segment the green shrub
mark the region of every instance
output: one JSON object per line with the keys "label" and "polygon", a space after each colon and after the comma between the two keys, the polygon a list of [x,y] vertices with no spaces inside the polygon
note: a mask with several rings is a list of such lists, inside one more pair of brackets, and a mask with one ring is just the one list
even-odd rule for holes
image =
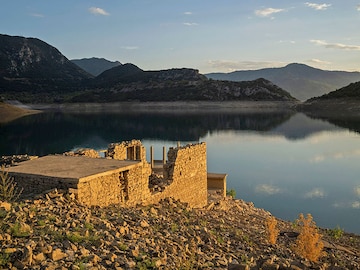
{"label": "green shrub", "polygon": [[6,265],[9,263],[10,259],[10,255],[7,253],[0,253],[0,267],[8,266]]}
{"label": "green shrub", "polygon": [[24,223],[20,224],[22,223],[17,222],[10,228],[11,234],[15,237],[26,237],[30,236],[31,232],[31,230],[30,226]]}
{"label": "green shrub", "polygon": [[331,230],[330,231],[330,235],[337,240],[341,238],[343,236],[344,230],[342,229],[338,226],[337,227]]}
{"label": "green shrub", "polygon": [[227,196],[231,196],[233,198],[237,197],[236,196],[236,191],[233,189],[229,189],[231,190],[227,190],[226,193]]}

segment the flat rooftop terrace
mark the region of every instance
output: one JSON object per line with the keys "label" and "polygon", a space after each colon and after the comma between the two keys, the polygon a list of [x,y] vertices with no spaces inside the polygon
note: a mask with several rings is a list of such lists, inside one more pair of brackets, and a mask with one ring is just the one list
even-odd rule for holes
{"label": "flat rooftop terrace", "polygon": [[141,162],[139,161],[118,160],[101,158],[93,158],[78,156],[48,155],[40,158],[19,163],[17,166],[6,168],[6,170],[10,173],[33,175],[38,175],[57,178],[78,179],[86,178],[93,175],[107,174],[111,172],[122,171],[129,170]]}

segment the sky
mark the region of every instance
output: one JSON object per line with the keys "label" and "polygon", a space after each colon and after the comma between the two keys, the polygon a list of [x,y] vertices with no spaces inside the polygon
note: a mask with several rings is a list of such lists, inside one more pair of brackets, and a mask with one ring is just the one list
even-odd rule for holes
{"label": "sky", "polygon": [[76,59],[96,57],[124,63],[132,63],[145,70],[155,70],[186,67],[198,69],[203,74],[213,72],[229,72],[237,70],[251,70],[272,67],[281,67],[291,63],[302,63],[314,67],[327,70],[360,71],[360,0],[326,0],[322,1],[266,0],[78,0],[50,1],[46,0],[0,0],[0,34],[38,38],[55,47],[69,59]]}

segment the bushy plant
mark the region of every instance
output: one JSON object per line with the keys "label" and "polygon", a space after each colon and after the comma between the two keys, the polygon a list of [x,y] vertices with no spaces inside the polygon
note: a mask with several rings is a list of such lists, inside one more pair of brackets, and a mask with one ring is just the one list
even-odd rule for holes
{"label": "bushy plant", "polygon": [[318,259],[322,256],[322,252],[324,245],[321,239],[322,235],[319,233],[315,223],[311,214],[307,214],[306,219],[303,214],[300,214],[296,222],[299,227],[299,235],[293,248],[296,253],[302,257],[314,262],[318,261]]}
{"label": "bushy plant", "polygon": [[12,226],[10,227],[11,235],[14,237],[19,237],[17,238],[26,237],[30,236],[31,232],[31,227],[28,225],[24,223],[17,222]]}
{"label": "bushy plant", "polygon": [[337,240],[341,238],[343,236],[344,230],[342,229],[338,226],[337,227],[331,230],[330,231],[330,235]]}
{"label": "bushy plant", "polygon": [[0,200],[10,202],[16,201],[20,196],[23,190],[24,189],[18,189],[15,182],[14,182],[13,178],[10,177],[4,166],[1,167],[0,176]]}
{"label": "bushy plant", "polygon": [[233,198],[237,197],[236,196],[236,191],[233,189],[229,189],[231,190],[227,190],[226,193],[227,196],[231,196]]}
{"label": "bushy plant", "polygon": [[276,243],[279,232],[280,231],[276,228],[277,222],[277,221],[275,217],[271,216],[266,219],[266,226],[268,235],[268,239],[271,244],[275,244]]}

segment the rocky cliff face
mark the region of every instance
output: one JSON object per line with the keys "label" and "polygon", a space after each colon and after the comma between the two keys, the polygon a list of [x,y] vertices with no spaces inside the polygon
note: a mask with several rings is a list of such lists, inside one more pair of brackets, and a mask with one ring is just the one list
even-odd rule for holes
{"label": "rocky cliff face", "polygon": [[209,80],[197,70],[186,68],[178,68],[156,71],[145,71],[132,64],[119,65],[105,71],[95,78],[90,75],[70,61],[55,48],[38,39],[0,35],[0,95],[6,99],[17,99],[23,102],[35,103],[40,102],[102,102],[125,101],[163,101],[200,100],[215,101],[238,100],[266,100],[287,101],[295,99],[285,91],[263,79],[252,82],[234,82]]}
{"label": "rocky cliff face", "polygon": [[91,75],[81,69],[71,62],[55,48],[38,39],[0,35],[0,94],[4,95],[8,98],[16,97],[18,95],[25,98],[41,93],[48,96],[51,92],[54,97],[54,92],[72,92],[75,88],[82,84],[84,80],[91,78]]}
{"label": "rocky cliff face", "polygon": [[55,48],[44,42],[38,39],[33,38],[15,37],[4,35],[0,35],[0,75],[6,78],[24,78],[33,79],[37,78],[46,79],[51,79],[58,78],[70,80],[81,80],[90,78],[91,76],[71,62]]}

